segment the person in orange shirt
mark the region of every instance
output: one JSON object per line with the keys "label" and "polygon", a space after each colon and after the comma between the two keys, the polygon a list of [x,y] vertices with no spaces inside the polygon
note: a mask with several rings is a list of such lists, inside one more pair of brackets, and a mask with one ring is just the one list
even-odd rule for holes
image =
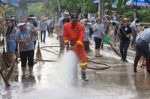
{"label": "person in orange shirt", "polygon": [[78,16],[74,14],[74,15],[71,16],[71,20],[70,22],[65,24],[64,27],[63,35],[64,41],[64,43],[67,47],[70,46],[74,49],[73,50],[77,55],[80,59],[81,75],[82,79],[86,81],[87,79],[86,74],[87,62],[87,58],[86,53],[84,49],[84,43],[83,45],[84,35],[84,25],[81,24],[78,20]]}

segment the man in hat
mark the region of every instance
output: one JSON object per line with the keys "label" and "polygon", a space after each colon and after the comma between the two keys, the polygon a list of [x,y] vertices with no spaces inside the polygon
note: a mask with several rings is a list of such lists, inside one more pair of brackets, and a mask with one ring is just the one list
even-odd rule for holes
{"label": "man in hat", "polygon": [[127,58],[127,51],[130,44],[130,38],[132,31],[129,25],[129,19],[125,18],[124,17],[122,25],[119,29],[118,31],[120,35],[120,46],[121,60],[124,62],[128,62],[126,58]]}
{"label": "man in hat", "polygon": [[[33,15],[31,18],[31,14],[28,18],[27,16],[26,23],[26,27],[31,29],[36,28],[37,28],[37,22],[35,21]],[[34,48],[36,46],[37,36],[34,36],[33,38],[34,44]]]}
{"label": "man in hat", "polygon": [[22,72],[23,72],[22,78],[25,79],[26,77],[25,73],[27,65],[27,61],[28,62],[29,70],[29,76],[30,78],[34,78],[33,73],[34,57],[34,47],[33,36],[39,35],[38,34],[38,33],[36,29],[35,28],[31,29],[30,29],[26,27],[26,23],[25,22],[21,22],[18,24],[19,30],[17,34],[17,38],[16,40],[19,45],[19,49],[21,61]]}
{"label": "man in hat", "polygon": [[[86,76],[87,60],[86,51],[85,53],[83,41],[84,39],[84,27],[78,20],[78,16],[76,15],[72,15],[71,18],[71,22],[65,24],[64,27],[63,38],[64,36],[64,43],[66,46],[72,46],[73,50],[77,55],[80,59],[81,75],[82,79],[86,81],[87,80]],[[70,41],[70,45],[69,44]]]}
{"label": "man in hat", "polygon": [[149,75],[150,73],[150,52],[149,48],[150,38],[150,28],[147,28],[147,30],[146,28],[138,38],[136,42],[136,56],[134,60],[134,72],[136,73],[137,72],[137,68],[138,62],[141,56],[143,56],[146,60],[146,69]]}
{"label": "man in hat", "polygon": [[63,36],[63,28],[65,23],[70,22],[69,13],[70,12],[64,11],[62,17],[59,19],[58,24],[58,40],[59,38],[60,47],[59,56],[57,57],[59,57],[64,53],[64,49]]}

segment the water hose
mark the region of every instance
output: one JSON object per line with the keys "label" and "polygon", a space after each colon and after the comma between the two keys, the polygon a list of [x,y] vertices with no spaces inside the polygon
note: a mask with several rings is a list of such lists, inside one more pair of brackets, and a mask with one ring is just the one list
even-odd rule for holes
{"label": "water hose", "polygon": [[91,59],[87,59],[89,60],[87,61],[95,64],[104,65],[106,66],[101,67],[103,66],[96,66],[98,67],[92,66],[94,67],[87,66],[87,69],[98,70],[103,70],[108,69],[112,66],[109,66],[108,64],[100,62],[96,62]]}

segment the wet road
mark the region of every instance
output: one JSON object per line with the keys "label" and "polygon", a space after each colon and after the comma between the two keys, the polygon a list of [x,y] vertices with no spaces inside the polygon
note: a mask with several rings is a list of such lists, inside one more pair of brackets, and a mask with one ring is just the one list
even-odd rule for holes
{"label": "wet road", "polygon": [[[132,73],[133,69],[132,63],[123,63],[118,60],[120,60],[114,53],[109,50],[105,49],[103,52],[103,57],[99,58],[96,58],[95,61],[106,63],[110,66],[111,66],[111,68],[104,70],[88,70],[88,78],[91,79],[87,82],[82,81],[80,78],[80,73],[76,70],[80,71],[80,69],[75,68],[77,67],[69,66],[66,62],[71,64],[75,62],[70,62],[70,60],[76,60],[72,53],[71,53],[67,55],[71,55],[71,57],[66,55],[65,57],[70,57],[70,58],[63,59],[63,57],[60,62],[50,62],[40,63],[36,64],[34,70],[35,80],[31,80],[27,78],[26,80],[21,80],[20,64],[18,68],[19,70],[19,75],[18,82],[14,81],[11,82],[12,87],[8,88],[4,88],[4,84],[0,80],[0,88],[1,94],[0,99],[150,99],[150,77],[149,77],[145,74],[144,69],[139,67],[139,72],[136,74]],[[57,59],[57,56],[53,54],[46,51],[42,50],[44,60],[51,59]],[[42,46],[52,45],[56,45],[57,43],[58,42],[53,39],[53,43],[42,44]],[[94,66],[96,65],[101,67],[102,66],[97,64],[91,63],[89,63],[90,66]],[[58,48],[54,48],[50,50],[57,52]],[[94,54],[90,54],[92,58],[92,56]],[[78,75],[78,77],[75,76]]]}

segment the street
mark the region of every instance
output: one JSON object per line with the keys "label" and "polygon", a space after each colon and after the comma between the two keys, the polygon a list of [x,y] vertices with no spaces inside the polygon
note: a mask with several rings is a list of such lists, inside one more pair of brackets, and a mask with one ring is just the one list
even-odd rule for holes
{"label": "street", "polygon": [[[138,71],[140,71],[136,74],[133,73],[133,63],[127,63],[120,62],[120,58],[113,53],[110,49],[104,48],[103,53],[102,51],[103,57],[97,58],[96,57],[95,61],[102,62],[107,64],[111,67],[110,68],[102,70],[96,70],[88,69],[88,75],[89,81],[82,81],[80,77],[80,69],[78,69],[78,74],[76,74],[75,69],[73,70],[74,67],[67,67],[62,61],[70,63],[65,59],[61,59],[60,58],[58,62],[51,62],[37,63],[34,68],[34,70],[35,80],[31,80],[27,79],[25,80],[21,80],[21,70],[20,63],[18,67],[19,71],[19,74],[18,81],[11,81],[11,87],[9,88],[5,88],[4,85],[3,81],[1,79],[0,90],[0,99],[150,99],[149,93],[150,91],[150,85],[149,87],[150,82],[150,78],[146,76],[145,77],[144,69],[140,67],[139,67]],[[55,54],[47,52],[48,51],[41,50],[42,52],[42,56],[44,60],[52,59],[53,60],[57,59],[57,56]],[[57,38],[47,38],[47,40],[46,44],[41,44],[41,46],[48,46],[59,45],[57,40],[55,39]],[[45,48],[48,50],[54,51],[54,52],[58,53],[59,48]],[[101,65],[99,64],[89,63],[89,66],[96,66],[94,65],[101,67]],[[92,58],[94,54],[90,54]],[[64,57],[68,57],[66,54]],[[72,59],[74,59],[73,55],[72,57],[71,55]],[[78,78],[75,76],[78,75]],[[133,62],[133,60],[129,60],[131,61]],[[72,63],[71,61],[70,64]]]}

